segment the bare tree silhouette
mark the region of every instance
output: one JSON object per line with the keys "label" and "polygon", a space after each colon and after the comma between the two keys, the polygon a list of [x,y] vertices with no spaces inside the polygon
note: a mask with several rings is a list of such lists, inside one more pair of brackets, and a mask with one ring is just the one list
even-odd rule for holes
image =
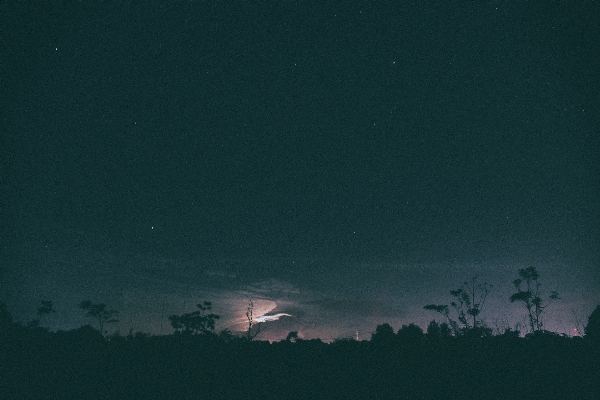
{"label": "bare tree silhouette", "polygon": [[[513,281],[515,287],[518,291],[509,297],[511,302],[522,302],[528,311],[529,325],[532,333],[537,331],[542,330],[543,324],[541,319],[541,315],[549,304],[553,301],[559,299],[559,294],[555,291],[551,291],[547,302],[544,305],[542,301],[541,285],[538,281],[539,275],[535,267],[529,267],[525,269],[519,269],[519,274],[520,278]],[[520,288],[523,283],[525,283],[525,289]]]}
{"label": "bare tree silhouette", "polygon": [[247,310],[246,315],[248,322],[247,338],[250,342],[252,340],[260,333],[261,329],[261,325],[260,323],[256,324],[254,324],[253,313],[253,301],[249,299],[249,302]]}

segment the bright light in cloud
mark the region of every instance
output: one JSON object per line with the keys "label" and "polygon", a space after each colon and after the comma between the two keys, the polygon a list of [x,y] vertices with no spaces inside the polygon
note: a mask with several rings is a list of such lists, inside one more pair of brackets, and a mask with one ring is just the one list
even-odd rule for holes
{"label": "bright light in cloud", "polygon": [[292,315],[284,313],[277,313],[279,314],[271,315],[264,315],[256,319],[255,321],[260,323],[261,322],[266,322],[275,321],[284,316],[292,317]]}

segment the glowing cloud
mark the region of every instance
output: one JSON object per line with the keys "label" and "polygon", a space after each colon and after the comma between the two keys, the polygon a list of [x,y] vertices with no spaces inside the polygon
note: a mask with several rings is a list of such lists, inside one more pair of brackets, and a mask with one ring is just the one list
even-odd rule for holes
{"label": "glowing cloud", "polygon": [[284,316],[292,317],[292,315],[284,313],[277,313],[279,314],[271,315],[264,315],[260,317],[255,320],[257,322],[266,322],[275,321]]}

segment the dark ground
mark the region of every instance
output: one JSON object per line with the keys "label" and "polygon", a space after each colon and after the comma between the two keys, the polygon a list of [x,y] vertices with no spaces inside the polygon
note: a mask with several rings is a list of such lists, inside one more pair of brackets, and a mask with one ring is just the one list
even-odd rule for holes
{"label": "dark ground", "polygon": [[98,331],[88,326],[73,331],[50,333],[41,328],[22,327],[5,321],[1,330],[0,353],[0,398],[7,399],[87,399],[238,398],[283,399],[287,398],[426,399],[547,399],[562,398],[597,399],[600,388],[600,344],[587,338],[571,338],[548,332],[523,338],[511,333],[483,338],[453,337],[434,337],[428,333],[401,338],[398,334],[388,338],[375,337],[370,341],[339,340],[329,344],[316,340],[285,341],[273,343],[232,338],[226,340],[214,334],[157,336],[150,337],[140,333],[126,337],[103,338]]}

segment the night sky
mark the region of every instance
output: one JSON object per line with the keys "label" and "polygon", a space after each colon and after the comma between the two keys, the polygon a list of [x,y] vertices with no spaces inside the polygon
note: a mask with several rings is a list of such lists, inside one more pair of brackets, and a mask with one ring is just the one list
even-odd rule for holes
{"label": "night sky", "polygon": [[56,312],[40,322],[52,329],[70,329],[89,322],[76,305],[85,298],[121,311],[121,321],[110,329],[171,333],[167,315],[193,311],[195,304],[208,299],[222,317],[216,329],[243,330],[248,299],[255,301],[255,315],[289,314],[274,322],[265,322],[258,339],[283,339],[290,330],[305,338],[370,337],[377,324],[388,322],[395,328],[413,322],[425,327],[436,315],[422,308],[429,303],[449,303],[449,291],[474,275],[494,285],[481,317],[492,327],[504,328],[525,320],[521,307],[508,301],[519,267],[536,266],[545,290],[558,290],[563,298],[546,309],[546,328],[571,334],[577,317],[585,320],[600,301],[600,77],[598,3],[588,2],[421,2],[222,2],[183,1],[159,2],[3,2],[0,6],[1,45],[0,172],[1,217],[0,298],[22,323],[33,319],[40,300],[53,300]]}

